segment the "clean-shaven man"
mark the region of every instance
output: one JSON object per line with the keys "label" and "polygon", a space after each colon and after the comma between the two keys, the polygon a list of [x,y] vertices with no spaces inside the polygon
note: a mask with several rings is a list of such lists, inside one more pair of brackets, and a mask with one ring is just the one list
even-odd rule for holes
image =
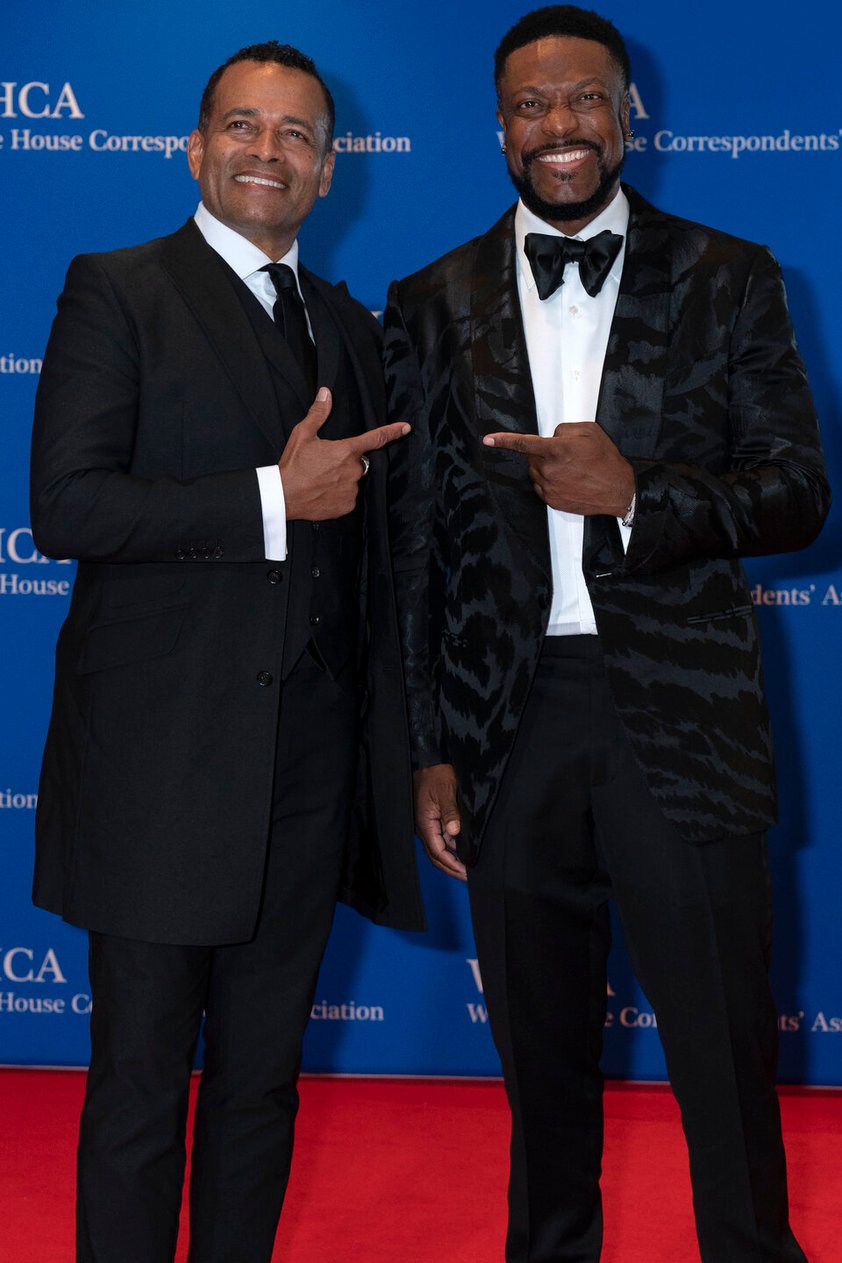
{"label": "clean-shaven man", "polygon": [[80,560],[70,611],[59,639],[55,697],[39,795],[35,901],[89,931],[92,993],[92,1056],[78,1150],[78,1259],[84,1263],[168,1263],[174,1256],[184,1169],[188,1084],[203,1010],[206,1049],[193,1140],[190,1194],[190,1263],[269,1263],[291,1159],[300,1046],[337,897],[382,923],[418,929],[422,921],[412,847],[411,786],[386,528],[385,445],[406,433],[406,424],[379,425],[385,414],[378,324],[346,292],[315,277],[298,262],[297,231],[333,177],[333,101],[310,58],[274,40],[240,50],[210,77],[187,157],[203,198],[195,216],[174,235],[127,250],[77,258],[71,266],[44,362],[35,423],[32,472],[32,530],[44,553]]}

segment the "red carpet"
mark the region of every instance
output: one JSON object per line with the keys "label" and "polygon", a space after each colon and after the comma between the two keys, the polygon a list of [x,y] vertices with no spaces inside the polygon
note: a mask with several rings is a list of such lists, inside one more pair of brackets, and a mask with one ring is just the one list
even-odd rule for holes
{"label": "red carpet", "polygon": [[[280,1263],[502,1263],[508,1118],[501,1086],[467,1082],[307,1079],[301,1085],[302,1105],[293,1175],[274,1259]],[[83,1092],[83,1076],[79,1073],[0,1070],[0,1260],[4,1263],[72,1263],[73,1169],[76,1125]],[[607,1093],[605,1174],[606,1236],[603,1263],[696,1263],[686,1159],[675,1105],[666,1088],[611,1085]],[[782,1089],[782,1107],[789,1159],[793,1225],[812,1263],[836,1263],[842,1256],[840,1210],[842,1206],[842,1092]],[[177,1260],[184,1263],[187,1247],[181,1244]]]}

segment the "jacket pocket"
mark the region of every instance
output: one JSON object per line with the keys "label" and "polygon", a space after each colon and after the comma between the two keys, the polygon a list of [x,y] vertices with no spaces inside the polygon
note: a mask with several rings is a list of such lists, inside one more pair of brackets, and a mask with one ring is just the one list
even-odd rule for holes
{"label": "jacket pocket", "polygon": [[84,639],[77,669],[80,675],[122,666],[169,654],[175,647],[180,634],[187,607],[187,602],[167,609],[138,616],[91,626]]}
{"label": "jacket pocket", "polygon": [[730,619],[743,618],[750,616],[753,612],[753,606],[749,605],[735,606],[702,614],[687,616],[686,623],[690,625]]}

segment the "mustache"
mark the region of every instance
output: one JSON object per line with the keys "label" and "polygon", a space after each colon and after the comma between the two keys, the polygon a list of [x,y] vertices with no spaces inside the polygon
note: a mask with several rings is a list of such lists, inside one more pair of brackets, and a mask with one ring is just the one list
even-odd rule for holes
{"label": "mustache", "polygon": [[523,169],[527,170],[534,160],[544,154],[566,150],[586,148],[592,150],[601,158],[604,152],[603,147],[592,140],[573,140],[562,143],[542,145],[522,153],[521,158]]}

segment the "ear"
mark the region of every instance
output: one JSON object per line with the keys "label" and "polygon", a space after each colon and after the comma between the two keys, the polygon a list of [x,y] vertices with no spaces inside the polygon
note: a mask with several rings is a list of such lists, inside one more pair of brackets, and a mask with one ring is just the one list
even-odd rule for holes
{"label": "ear", "polygon": [[198,180],[204,154],[204,137],[200,131],[194,130],[189,136],[187,148],[187,159],[190,172],[194,179]]}
{"label": "ear", "polygon": [[625,135],[631,130],[630,125],[630,99],[627,94],[623,100],[620,110],[620,120],[623,133]]}
{"label": "ear", "polygon": [[505,135],[506,128],[505,119],[501,109],[500,110],[499,106],[496,112],[496,118]]}
{"label": "ear", "polygon": [[330,190],[336,157],[335,151],[331,148],[330,152],[326,155],[322,169],[319,187],[319,197],[325,197]]}

